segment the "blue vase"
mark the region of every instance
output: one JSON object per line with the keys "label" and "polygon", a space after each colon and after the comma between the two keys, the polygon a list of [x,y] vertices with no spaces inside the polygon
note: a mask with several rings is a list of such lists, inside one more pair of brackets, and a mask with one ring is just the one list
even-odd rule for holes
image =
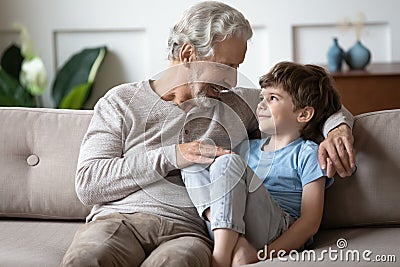
{"label": "blue vase", "polygon": [[333,43],[327,52],[327,57],[328,65],[327,67],[330,72],[334,72],[341,71],[342,66],[342,62],[344,58],[345,53],[343,49],[339,46],[337,38],[333,38]]}
{"label": "blue vase", "polygon": [[345,56],[345,60],[349,67],[353,70],[362,70],[369,64],[371,57],[371,53],[368,48],[366,48],[358,39],[355,44],[346,52]]}

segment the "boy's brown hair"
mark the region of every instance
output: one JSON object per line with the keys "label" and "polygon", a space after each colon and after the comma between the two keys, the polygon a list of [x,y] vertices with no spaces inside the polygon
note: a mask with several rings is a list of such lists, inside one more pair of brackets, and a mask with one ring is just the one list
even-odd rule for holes
{"label": "boy's brown hair", "polygon": [[319,66],[310,64],[303,65],[291,62],[280,62],[273,67],[269,72],[260,78],[259,83],[262,88],[273,87],[280,88],[289,93],[292,99],[293,105],[293,111],[309,106],[314,107],[314,115],[301,131],[301,138],[318,141],[321,135],[321,131],[323,124],[329,116],[341,109],[340,96],[333,84],[333,78],[327,73],[325,69]]}

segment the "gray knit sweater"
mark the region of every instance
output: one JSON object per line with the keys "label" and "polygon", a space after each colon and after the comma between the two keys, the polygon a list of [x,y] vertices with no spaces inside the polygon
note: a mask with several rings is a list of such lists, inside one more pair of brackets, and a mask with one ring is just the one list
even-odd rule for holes
{"label": "gray knit sweater", "polygon": [[[142,212],[160,215],[169,219],[192,223],[194,228],[203,229],[203,223],[192,206],[176,165],[176,144],[201,139],[222,147],[233,148],[251,133],[257,131],[258,126],[254,114],[259,98],[260,91],[255,89],[238,89],[221,94],[221,101],[213,101],[206,106],[197,106],[188,111],[184,111],[172,102],[164,101],[152,90],[148,80],[137,83],[123,84],[112,89],[96,103],[93,117],[81,146],[76,177],[76,190],[79,198],[85,205],[94,205],[87,221],[92,220],[99,216],[116,212],[125,213]],[[331,117],[325,125],[331,129],[344,121],[352,126],[352,115],[342,112]]]}

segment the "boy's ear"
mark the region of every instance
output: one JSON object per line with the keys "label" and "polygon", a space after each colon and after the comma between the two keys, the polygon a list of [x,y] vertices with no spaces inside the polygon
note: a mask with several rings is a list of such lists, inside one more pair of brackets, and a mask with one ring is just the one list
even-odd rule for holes
{"label": "boy's ear", "polygon": [[301,109],[300,113],[299,113],[297,118],[298,122],[302,123],[306,123],[310,121],[314,115],[314,108],[310,106],[306,106],[305,108]]}
{"label": "boy's ear", "polygon": [[180,62],[183,63],[188,63],[195,60],[196,59],[196,55],[194,46],[190,43],[187,43],[183,44],[180,50],[179,57]]}

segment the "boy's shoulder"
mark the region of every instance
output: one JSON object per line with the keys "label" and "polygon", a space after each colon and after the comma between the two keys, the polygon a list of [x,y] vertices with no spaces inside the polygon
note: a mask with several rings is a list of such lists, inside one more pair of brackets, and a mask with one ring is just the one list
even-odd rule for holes
{"label": "boy's shoulder", "polygon": [[297,156],[300,162],[305,161],[303,162],[312,161],[318,161],[318,148],[319,148],[318,144],[313,141],[309,140],[307,140],[301,139],[303,140],[299,143],[298,148],[297,150],[298,154]]}
{"label": "boy's shoulder", "polygon": [[301,150],[305,152],[313,152],[318,151],[318,149],[319,145],[315,142],[311,140],[307,140],[303,139],[301,143]]}
{"label": "boy's shoulder", "polygon": [[[302,140],[300,148],[297,156],[298,162],[298,174],[302,182],[303,186],[311,182],[324,176],[326,176],[326,172],[320,168],[318,160],[318,150],[319,146],[316,142],[309,140]],[[326,183],[326,187],[328,187],[333,183],[333,179],[331,179]]]}
{"label": "boy's shoulder", "polygon": [[314,153],[318,151],[318,144],[313,141],[304,139],[300,137],[299,138],[293,141],[289,144],[282,148],[278,150],[280,153],[289,154],[293,154],[298,155]]}

